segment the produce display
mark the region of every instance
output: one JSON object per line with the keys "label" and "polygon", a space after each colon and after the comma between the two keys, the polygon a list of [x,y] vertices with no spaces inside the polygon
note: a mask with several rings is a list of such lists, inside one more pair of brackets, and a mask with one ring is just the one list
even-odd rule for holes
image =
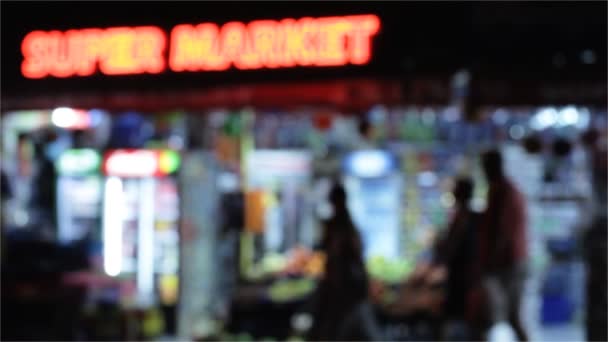
{"label": "produce display", "polygon": [[325,254],[320,252],[314,252],[311,256],[307,263],[305,264],[304,269],[304,274],[317,278],[323,274],[325,266],[326,258]]}
{"label": "produce display", "polygon": [[296,246],[289,251],[288,261],[284,270],[285,273],[292,274],[301,274],[311,257],[312,253],[309,249],[300,246]]}
{"label": "produce display", "polygon": [[282,254],[278,253],[270,253],[262,258],[261,263],[261,267],[264,273],[269,274],[274,274],[282,272],[287,266],[288,261],[286,256]]}
{"label": "produce display", "polygon": [[287,264],[283,271],[285,273],[295,275],[302,275],[314,277],[317,277],[321,275],[324,269],[325,259],[324,253],[320,252],[314,252],[304,247],[298,246],[291,250]]}
{"label": "produce display", "polygon": [[414,264],[411,260],[402,258],[393,260],[390,260],[380,256],[370,257],[367,263],[366,267],[371,278],[377,280],[390,284],[394,284],[402,282],[408,277],[414,268]]}
{"label": "produce display", "polygon": [[252,266],[264,275],[300,275],[314,277],[319,277],[323,272],[325,261],[325,255],[321,252],[314,252],[300,246],[294,248],[286,254],[276,253],[269,253],[264,256],[259,263]]}
{"label": "produce display", "polygon": [[315,283],[314,279],[308,278],[302,278],[298,279],[283,279],[276,282],[269,288],[268,294],[271,300],[275,302],[284,302],[304,297],[312,292],[315,288]]}

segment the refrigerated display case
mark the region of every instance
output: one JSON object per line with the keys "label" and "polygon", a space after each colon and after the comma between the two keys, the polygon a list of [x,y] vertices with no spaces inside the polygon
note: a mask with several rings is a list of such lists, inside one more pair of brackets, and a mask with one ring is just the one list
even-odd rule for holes
{"label": "refrigerated display case", "polygon": [[349,208],[355,224],[360,231],[364,244],[364,258],[371,258],[375,256],[381,256],[392,260],[399,256],[399,228],[400,224],[398,215],[400,200],[401,178],[397,172],[396,161],[392,155],[380,150],[363,150],[351,153],[344,159],[344,183],[348,196]]}
{"label": "refrigerated display case", "polygon": [[98,241],[100,237],[100,229],[102,190],[102,178],[100,173],[101,157],[97,151],[92,149],[70,149],[61,154],[56,162],[56,167],[58,175],[57,186],[58,242],[63,243],[69,243],[81,240]]}
{"label": "refrigerated display case", "polygon": [[414,260],[407,258],[403,243],[402,218],[400,214],[402,212],[404,180],[403,175],[399,172],[398,159],[395,155],[384,150],[359,150],[345,155],[342,165],[343,181],[347,194],[349,210],[356,226],[360,232],[364,247],[364,256],[368,271],[373,279],[386,283],[395,284],[404,280],[413,268]]}
{"label": "refrigerated display case", "polygon": [[254,150],[247,154],[245,162],[247,185],[248,189],[245,198],[245,231],[252,233],[258,237],[258,247],[251,251],[251,256],[257,260],[262,260],[261,265],[273,264],[265,259],[281,257],[286,261],[286,257],[295,247],[300,246],[312,247],[315,237],[312,206],[309,202],[309,186],[312,174],[312,158],[309,152],[301,150]]}
{"label": "refrigerated display case", "polygon": [[103,202],[103,244],[104,270],[109,276],[119,277],[135,284],[135,292],[122,298],[123,302],[138,307],[150,307],[156,305],[175,306],[178,296],[179,244],[179,202],[177,182],[173,176],[179,167],[181,157],[173,150],[110,150],[105,154],[103,162],[104,183]]}

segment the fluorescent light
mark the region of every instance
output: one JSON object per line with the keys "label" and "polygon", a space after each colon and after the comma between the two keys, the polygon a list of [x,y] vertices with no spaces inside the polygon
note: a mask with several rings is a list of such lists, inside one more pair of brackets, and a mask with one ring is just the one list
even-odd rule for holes
{"label": "fluorescent light", "polygon": [[111,276],[115,276],[119,275],[122,269],[122,246],[123,224],[123,215],[124,201],[123,184],[120,178],[115,177],[111,177],[106,180],[105,187],[105,196],[103,218],[103,243],[104,269],[107,274]]}
{"label": "fluorescent light", "polygon": [[70,242],[73,238],[72,216],[70,211],[71,207],[70,205],[66,205],[69,200],[63,193],[65,189],[69,189],[69,185],[75,185],[70,180],[65,177],[58,177],[57,182],[57,188],[58,189],[56,196],[58,216],[59,225],[58,228],[59,241],[63,243],[64,242]]}
{"label": "fluorescent light", "polygon": [[543,126],[547,127],[551,126],[556,123],[557,119],[557,111],[553,108],[549,108],[542,110],[538,115],[538,119],[541,123]]}
{"label": "fluorescent light", "polygon": [[542,130],[552,126],[556,124],[558,119],[558,113],[556,109],[552,107],[544,108],[538,111],[536,115],[532,119],[530,124],[533,129],[538,130]]}
{"label": "fluorescent light", "polygon": [[155,151],[151,150],[126,151],[118,150],[110,153],[107,157],[105,165],[105,170],[106,174],[127,177],[147,177],[155,175],[157,168],[157,156]]}
{"label": "fluorescent light", "polygon": [[589,126],[590,120],[590,113],[588,109],[586,108],[582,108],[578,111],[579,117],[579,119],[576,125],[579,129],[585,129]]}
{"label": "fluorescent light", "polygon": [[575,125],[579,120],[579,114],[578,110],[574,107],[572,106],[568,106],[561,110],[559,114],[560,114],[558,120],[560,125],[562,126]]}
{"label": "fluorescent light", "polygon": [[60,107],[53,110],[51,116],[51,122],[56,126],[62,128],[82,129],[90,126],[90,119],[88,113],[81,110],[76,110],[71,108],[65,107]]}
{"label": "fluorescent light", "polygon": [[75,111],[73,109],[65,107],[60,107],[53,110],[51,118],[52,123],[57,126],[64,128],[71,127],[77,120]]}
{"label": "fluorescent light", "polygon": [[386,174],[390,171],[390,159],[386,153],[381,151],[360,151],[352,154],[349,159],[350,169],[353,174],[362,177],[377,177]]}

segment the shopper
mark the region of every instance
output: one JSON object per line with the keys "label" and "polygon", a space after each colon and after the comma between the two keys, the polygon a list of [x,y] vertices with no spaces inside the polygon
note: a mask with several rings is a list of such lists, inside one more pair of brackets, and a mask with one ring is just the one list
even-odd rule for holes
{"label": "shopper", "polygon": [[9,223],[7,212],[8,214],[7,207],[9,202],[12,198],[13,194],[9,183],[9,179],[5,173],[4,169],[0,169],[0,186],[1,190],[0,205],[1,205],[0,210],[0,260],[5,260],[4,256],[6,252],[6,244],[7,226]]}
{"label": "shopper", "polygon": [[480,234],[480,258],[483,281],[489,306],[491,320],[493,324],[500,322],[508,321],[514,330],[519,341],[528,341],[528,336],[521,320],[520,311],[526,275],[527,246],[526,235],[526,215],[525,202],[522,195],[504,173],[502,155],[498,150],[492,149],[482,154],[482,166],[489,185],[487,207],[482,219]]}
{"label": "shopper", "polygon": [[2,225],[3,232],[7,225],[6,215],[7,211],[5,209],[8,203],[12,198],[13,194],[11,186],[9,182],[9,179],[5,173],[4,169],[0,169],[0,180],[1,196],[0,198],[2,206],[0,209],[0,218],[1,218],[0,222]]}
{"label": "shopper", "polygon": [[57,177],[54,162],[46,153],[48,145],[53,142],[54,137],[45,136],[42,140],[34,145],[35,152],[34,156],[37,163],[37,172],[34,177],[32,184],[32,196],[30,206],[40,214],[37,219],[41,226],[47,229],[46,233],[54,230],[57,225],[56,208],[56,188],[55,184]]}
{"label": "shopper", "polygon": [[313,323],[308,339],[321,341],[344,340],[358,341],[367,340],[382,340],[368,295],[368,278],[363,260],[361,239],[354,225],[346,205],[346,194],[343,187],[336,184],[330,192],[330,201],[333,206],[333,216],[325,223],[322,247],[327,256],[324,275],[315,294],[315,303],[313,311]]}
{"label": "shopper", "polygon": [[608,248],[607,244],[608,230],[608,221],[606,209],[608,201],[607,190],[608,184],[607,155],[606,146],[601,144],[596,137],[590,144],[588,151],[590,156],[593,188],[592,206],[588,212],[591,221],[584,234],[583,247],[585,262],[587,271],[586,288],[586,337],[588,341],[608,341],[608,334],[606,323],[608,316],[608,294],[606,290],[608,286]]}
{"label": "shopper", "polygon": [[473,182],[468,178],[461,178],[456,181],[453,192],[455,200],[455,210],[443,241],[438,252],[438,261],[446,266],[448,273],[444,317],[449,325],[466,323],[466,332],[456,335],[447,331],[448,340],[453,340],[458,337],[467,338],[471,333],[471,325],[466,322],[470,307],[468,301],[473,286],[476,282],[475,273],[475,263],[477,259],[476,230],[480,216],[471,210],[470,203],[474,188]]}

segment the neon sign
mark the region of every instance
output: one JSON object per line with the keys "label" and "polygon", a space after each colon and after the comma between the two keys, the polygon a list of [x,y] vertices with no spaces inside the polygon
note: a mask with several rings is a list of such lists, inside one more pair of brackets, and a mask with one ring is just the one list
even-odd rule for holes
{"label": "neon sign", "polygon": [[178,168],[180,163],[180,159],[177,152],[170,150],[136,150],[127,149],[123,150],[116,150],[108,152],[105,156],[103,163],[103,170],[105,175],[131,178],[164,176],[175,172]]}
{"label": "neon sign", "polygon": [[174,72],[221,71],[233,67],[240,70],[287,68],[302,66],[319,67],[367,64],[371,58],[371,41],[380,29],[380,19],[375,15],[353,15],[332,17],[273,20],[259,20],[245,24],[241,22],[230,22],[220,26],[213,23],[204,23],[196,25],[184,24],[175,26],[168,35],[156,26],[99,28],[62,31],[33,31],[26,35],[22,42],[22,51],[24,58],[21,68],[23,76],[29,78],[89,76],[98,72],[107,75],[159,74],[168,68]]}
{"label": "neon sign", "polygon": [[54,31],[33,31],[26,35],[22,42],[22,51],[24,58],[21,68],[22,73],[25,77],[35,79],[49,76],[61,78],[76,76],[91,76],[98,70],[105,75],[120,75],[149,73],[154,74],[162,72],[165,68],[164,53],[166,42],[166,35],[160,28],[149,26],[145,27],[118,27],[103,29],[93,29],[71,30],[66,32]]}
{"label": "neon sign", "polygon": [[169,57],[169,65],[172,71],[197,71],[226,70],[232,65],[238,69],[282,68],[300,66],[340,66],[349,64],[365,64],[371,59],[371,37],[378,32],[380,24],[378,17],[371,15],[320,18],[284,19],[280,21],[267,20],[255,21],[245,25],[239,22],[230,22],[219,28],[216,24],[178,25],[171,31],[172,44]]}

